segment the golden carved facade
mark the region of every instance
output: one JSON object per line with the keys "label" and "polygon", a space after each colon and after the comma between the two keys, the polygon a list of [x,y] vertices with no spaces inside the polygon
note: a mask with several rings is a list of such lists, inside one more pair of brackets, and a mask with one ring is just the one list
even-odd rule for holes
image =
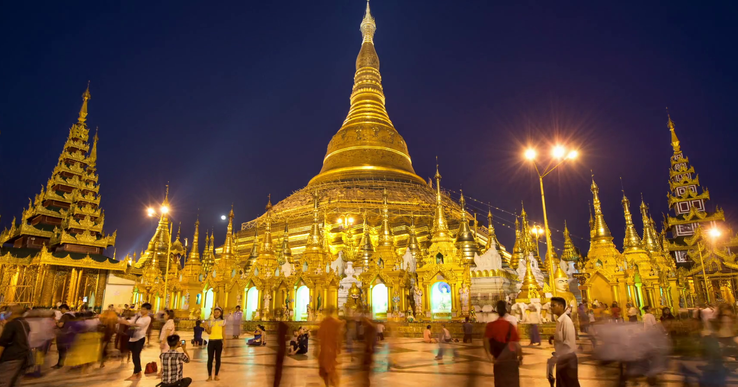
{"label": "golden carved facade", "polygon": [[98,136],[96,132],[90,145],[87,120],[90,95],[88,84],[76,124],[72,125],[62,151],[47,183],[23,211],[20,221],[14,218],[10,228],[0,233],[0,305],[18,303],[28,306],[46,307],[61,303],[77,306],[84,304],[93,307],[101,307],[104,287],[109,273],[125,273],[128,268],[127,264],[102,255],[105,249],[115,244],[116,233],[106,234],[103,229],[105,218],[104,212],[100,207],[98,176],[96,167]]}

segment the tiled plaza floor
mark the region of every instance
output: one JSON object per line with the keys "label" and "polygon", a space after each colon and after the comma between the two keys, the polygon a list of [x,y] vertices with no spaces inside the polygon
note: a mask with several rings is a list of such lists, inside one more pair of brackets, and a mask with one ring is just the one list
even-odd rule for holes
{"label": "tiled plaza floor", "polygon": [[[492,365],[488,360],[480,341],[476,340],[471,344],[456,343],[450,346],[457,351],[458,357],[455,361],[449,351],[443,361],[433,360],[438,350],[438,344],[423,344],[419,339],[389,338],[379,345],[370,384],[377,386],[422,387],[492,386]],[[265,347],[247,347],[246,342],[247,337],[237,340],[228,340],[222,359],[220,381],[206,382],[207,374],[206,370],[207,352],[205,348],[189,349],[193,361],[185,365],[184,374],[194,380],[192,386],[272,386],[276,351],[273,339]],[[132,364],[122,364],[118,361],[109,361],[104,369],[94,368],[82,374],[78,371],[64,369],[58,370],[46,369],[43,378],[24,380],[23,386],[74,387],[122,386],[151,387],[159,383],[156,377],[144,377],[138,382],[123,381],[132,373]],[[315,346],[311,339],[310,350],[307,355],[285,358],[282,387],[318,387],[324,385],[318,375],[317,361],[314,355]],[[546,361],[553,349],[545,342],[541,347],[524,347],[524,362],[520,370],[522,386],[531,387],[549,386],[545,376]],[[579,357],[579,375],[581,386],[616,386],[614,370],[601,367],[585,353]],[[341,386],[361,386],[362,374],[358,357],[352,361],[349,353],[345,352],[340,355]],[[143,351],[142,364],[158,359],[159,353],[158,344],[154,344]],[[666,373],[664,385],[674,386],[681,385],[681,378],[674,373]],[[47,366],[56,363],[56,353],[52,353],[46,362]],[[676,369],[678,364],[672,364],[672,368]]]}

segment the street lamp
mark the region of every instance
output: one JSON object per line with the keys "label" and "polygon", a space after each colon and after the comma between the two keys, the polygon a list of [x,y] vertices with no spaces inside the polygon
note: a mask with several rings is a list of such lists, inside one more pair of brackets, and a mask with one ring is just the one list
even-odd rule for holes
{"label": "street lamp", "polygon": [[[164,288],[164,299],[165,309],[168,309],[169,306],[167,301],[168,289],[168,278],[170,263],[171,241],[172,228],[173,224],[171,222],[169,225],[169,234],[166,258],[166,266]],[[170,213],[170,209],[167,205],[162,205],[159,210],[159,214],[152,206],[147,208],[147,213],[148,217],[153,217],[158,214],[160,218]]]}
{"label": "street lamp", "polygon": [[579,154],[577,150],[573,149],[567,150],[563,145],[556,145],[552,150],[552,158],[546,167],[542,171],[538,166],[536,162],[538,151],[533,148],[526,149],[524,153],[524,157],[531,162],[535,170],[538,175],[541,193],[543,214],[544,218],[544,232],[546,239],[547,250],[546,253],[546,258],[549,268],[549,285],[554,296],[556,295],[554,279],[555,269],[554,263],[552,257],[553,248],[548,224],[545,197],[543,179],[566,161],[576,159]]}
{"label": "street lamp", "polygon": [[535,236],[537,252],[540,257],[540,251],[538,241],[540,236],[544,235],[544,230],[538,225],[534,225],[531,229],[531,233]]}

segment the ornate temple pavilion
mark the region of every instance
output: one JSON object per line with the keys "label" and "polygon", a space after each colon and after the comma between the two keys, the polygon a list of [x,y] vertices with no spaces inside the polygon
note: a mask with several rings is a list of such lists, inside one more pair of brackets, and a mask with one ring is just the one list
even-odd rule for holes
{"label": "ornate temple pavilion", "polygon": [[13,219],[10,229],[5,229],[0,235],[0,305],[15,303],[38,306],[50,306],[60,302],[75,306],[86,304],[92,307],[100,307],[108,273],[125,272],[128,264],[103,255],[105,248],[115,245],[116,233],[106,234],[103,229],[105,215],[100,206],[101,199],[96,166],[98,136],[96,131],[91,145],[87,122],[89,94],[89,85],[83,96],[83,101],[78,120],[69,130],[69,135],[49,180],[23,211],[20,220]]}

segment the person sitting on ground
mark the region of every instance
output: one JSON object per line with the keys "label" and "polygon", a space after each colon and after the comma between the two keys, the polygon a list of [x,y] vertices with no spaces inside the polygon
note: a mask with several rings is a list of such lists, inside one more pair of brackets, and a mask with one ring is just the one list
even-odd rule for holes
{"label": "person sitting on ground", "polygon": [[437,343],[437,340],[433,338],[432,337],[431,329],[431,325],[427,325],[426,329],[424,331],[423,338],[423,342],[428,343]]}
{"label": "person sitting on ground", "polygon": [[257,327],[255,331],[254,332],[254,338],[247,341],[247,345],[252,346],[260,346],[264,345],[264,339],[263,341],[264,332],[261,325],[257,325]]}
{"label": "person sitting on ground", "polygon": [[195,325],[193,328],[194,333],[194,337],[192,341],[192,344],[196,346],[200,346],[204,345],[204,341],[202,338],[202,333],[204,332],[204,328],[201,326],[202,322],[201,320],[196,320]]}
{"label": "person sitting on ground", "polygon": [[291,341],[290,339],[288,350],[288,354],[291,355],[295,354],[298,349],[299,330],[294,330],[293,333],[293,337]]}
{"label": "person sitting on ground", "polygon": [[302,327],[298,330],[300,331],[300,335],[298,337],[298,348],[295,354],[300,355],[305,354],[308,352],[308,348],[309,332]]}
{"label": "person sitting on ground", "polygon": [[[188,387],[191,383],[193,379],[183,377],[183,363],[189,363],[190,358],[184,341],[180,341],[180,337],[176,333],[166,337],[168,349],[160,354],[160,358],[162,363],[161,383],[161,387]],[[177,348],[182,348],[182,352],[177,351]]]}

